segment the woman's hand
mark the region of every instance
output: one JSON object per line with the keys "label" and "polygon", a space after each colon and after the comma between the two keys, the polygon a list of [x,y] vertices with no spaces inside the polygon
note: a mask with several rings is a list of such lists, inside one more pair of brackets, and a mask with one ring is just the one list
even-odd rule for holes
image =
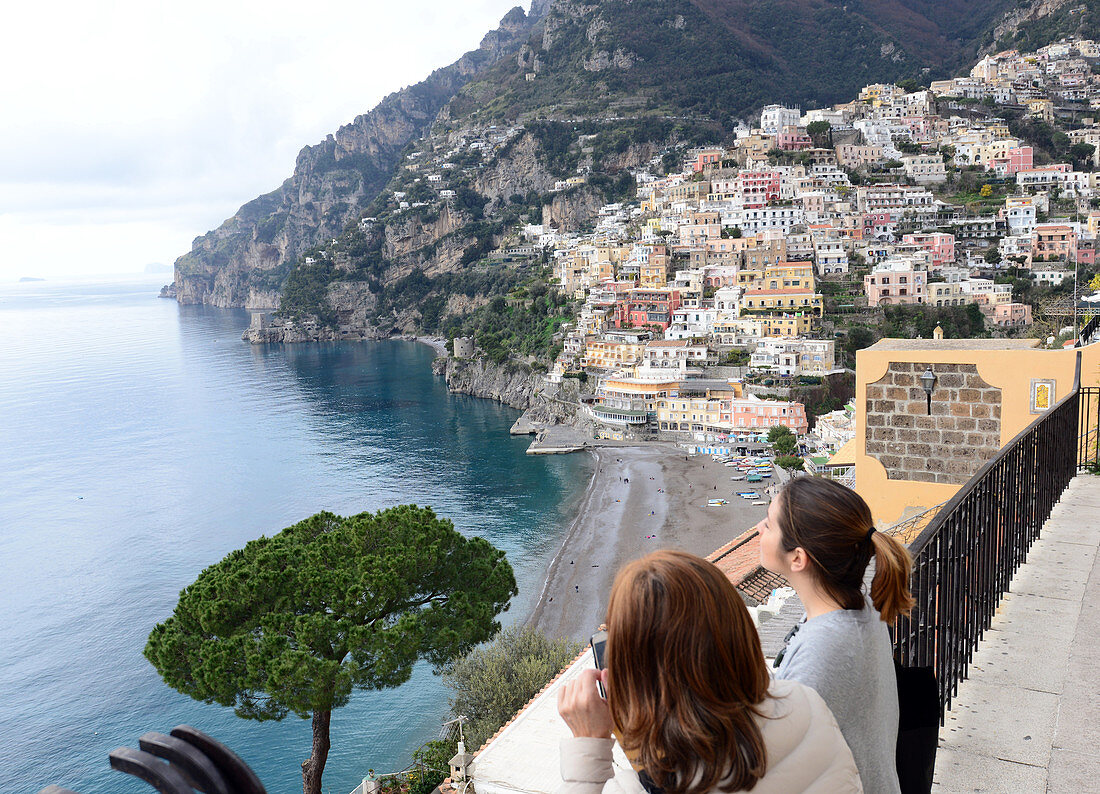
{"label": "woman's hand", "polygon": [[613,724],[609,708],[606,701],[598,694],[597,681],[601,681],[607,692],[607,670],[586,669],[575,679],[567,683],[558,691],[558,711],[575,737],[610,738]]}

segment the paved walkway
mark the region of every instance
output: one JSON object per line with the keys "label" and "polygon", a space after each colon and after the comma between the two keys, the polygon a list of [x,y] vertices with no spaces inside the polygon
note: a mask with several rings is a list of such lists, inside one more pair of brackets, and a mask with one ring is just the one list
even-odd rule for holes
{"label": "paved walkway", "polygon": [[1016,794],[1100,791],[1100,531],[1100,476],[1077,476],[1062,497],[1018,573],[973,658],[969,679],[960,683],[958,695],[941,731],[934,792],[1000,792]]}

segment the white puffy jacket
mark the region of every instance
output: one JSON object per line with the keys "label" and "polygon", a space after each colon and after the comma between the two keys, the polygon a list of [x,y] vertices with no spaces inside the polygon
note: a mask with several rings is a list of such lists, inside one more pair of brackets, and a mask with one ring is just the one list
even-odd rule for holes
{"label": "white puffy jacket", "polygon": [[[832,714],[820,696],[810,688],[793,681],[773,680],[761,709],[767,717],[758,718],[767,753],[767,771],[752,790],[752,794],[795,794],[800,791],[815,794],[846,794],[862,791],[856,765]],[[561,741],[561,794],[646,794],[636,772],[628,766],[616,768],[612,756],[613,739],[580,738],[572,737]]]}

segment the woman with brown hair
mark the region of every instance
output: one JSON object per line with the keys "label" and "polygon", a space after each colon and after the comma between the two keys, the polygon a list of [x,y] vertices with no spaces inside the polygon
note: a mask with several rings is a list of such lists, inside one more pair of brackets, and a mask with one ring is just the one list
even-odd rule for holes
{"label": "woman with brown hair", "polygon": [[[804,792],[860,792],[855,764],[831,714],[818,694],[796,682],[771,680],[747,608],[725,575],[709,562],[684,552],[658,551],[623,567],[613,584],[607,614],[606,670],[586,670],[559,690],[558,709],[574,735],[561,744],[562,791],[580,794],[657,791],[667,794],[702,794],[715,791],[752,791],[758,794]],[[614,769],[612,729],[635,768]],[[599,697],[597,680],[605,687],[607,699]]]}
{"label": "woman with brown hair", "polygon": [[[796,681],[814,688],[830,707],[856,760],[865,791],[892,794],[901,792],[896,767],[896,749],[899,714],[896,679],[887,624],[910,611],[914,603],[908,588],[911,560],[907,550],[896,538],[876,532],[867,502],[853,491],[833,481],[817,477],[799,477],[788,482],[769,506],[767,517],[759,523],[761,565],[787,579],[800,598],[807,614],[804,622],[797,627],[778,661],[777,678]],[[863,592],[864,581],[872,556],[876,562],[869,598]]]}

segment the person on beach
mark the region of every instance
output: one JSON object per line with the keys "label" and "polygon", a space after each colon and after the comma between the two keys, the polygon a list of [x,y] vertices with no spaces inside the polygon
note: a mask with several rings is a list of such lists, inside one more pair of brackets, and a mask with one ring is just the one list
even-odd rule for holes
{"label": "person on beach", "polygon": [[[662,550],[628,564],[618,574],[612,587],[607,614],[606,670],[585,669],[559,691],[557,708],[574,736],[561,740],[561,770],[564,794],[609,794],[628,793],[700,794],[722,791],[751,791],[755,794],[833,794],[862,791],[854,759],[822,698],[802,683],[770,679],[759,640],[744,602],[723,573],[708,561],[685,552]],[[612,760],[613,730],[634,768],[616,765]],[[606,689],[606,700],[599,695],[597,681]]]}
{"label": "person on beach", "polygon": [[[875,531],[871,511],[860,495],[836,482],[818,477],[802,477],[788,481],[769,506],[767,517],[756,526],[760,534],[760,561],[764,568],[784,576],[800,597],[806,613],[778,660],[777,678],[809,685],[821,695],[834,714],[858,766],[864,789],[868,792],[894,794],[901,791],[895,764],[899,709],[888,624],[911,610],[914,603],[908,585],[911,562],[909,553],[897,539]],[[864,578],[873,555],[876,561],[869,599],[863,592]]]}

